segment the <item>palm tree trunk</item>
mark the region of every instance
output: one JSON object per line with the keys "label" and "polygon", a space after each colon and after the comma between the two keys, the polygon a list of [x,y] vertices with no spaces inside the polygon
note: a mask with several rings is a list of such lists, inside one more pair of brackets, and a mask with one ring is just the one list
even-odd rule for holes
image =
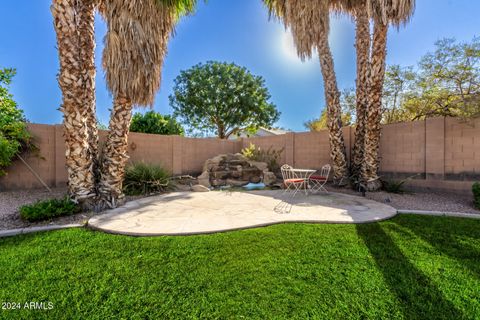
{"label": "palm tree trunk", "polygon": [[379,148],[381,132],[382,106],[382,96],[385,68],[387,37],[388,25],[375,20],[373,39],[371,61],[371,72],[369,80],[369,103],[367,115],[367,125],[365,139],[365,161],[362,170],[362,177],[368,191],[375,191],[381,188],[381,182],[378,175],[379,163]]}
{"label": "palm tree trunk", "polygon": [[96,86],[95,77],[96,73],[95,60],[95,49],[96,45],[95,40],[95,32],[94,28],[95,18],[95,13],[99,0],[84,0],[84,6],[80,16],[79,31],[82,35],[81,40],[81,50],[84,63],[84,71],[86,74],[85,80],[87,83],[88,90],[84,91],[85,97],[85,104],[88,108],[86,121],[87,125],[88,144],[93,163],[93,170],[96,182],[98,181],[98,146],[99,140],[97,123],[95,90]]}
{"label": "palm tree trunk", "polygon": [[84,207],[88,208],[92,206],[95,194],[94,164],[96,157],[96,144],[91,142],[96,140],[96,122],[92,124],[89,120],[95,116],[95,75],[94,52],[95,45],[94,36],[94,18],[96,3],[91,0],[53,0],[51,10],[53,15],[59,53],[60,71],[58,77],[58,82],[62,92],[63,98],[61,109],[64,115],[64,134],[66,146],[66,165],[68,177],[68,191],[70,196]]}
{"label": "palm tree trunk", "polygon": [[368,85],[370,61],[370,24],[366,7],[361,7],[356,12],[356,41],[357,63],[356,96],[356,119],[355,142],[353,147],[351,171],[352,181],[356,184],[360,183],[362,165],[364,161],[364,156],[365,134],[366,123],[368,103]]}
{"label": "palm tree trunk", "polygon": [[348,182],[348,171],[347,166],[345,146],[342,128],[340,96],[337,85],[333,58],[328,41],[328,33],[321,36],[317,47],[319,55],[322,74],[324,82],[324,87],[326,99],[328,119],[327,124],[329,130],[330,152],[334,174],[334,183],[341,185],[346,185]]}
{"label": "palm tree trunk", "polygon": [[116,207],[124,202],[124,195],[122,191],[125,167],[129,157],[127,153],[128,143],[128,136],[132,114],[132,105],[131,100],[125,97],[115,97],[114,104],[112,111],[109,126],[109,131],[102,154],[100,184],[99,182],[100,207],[99,209]]}

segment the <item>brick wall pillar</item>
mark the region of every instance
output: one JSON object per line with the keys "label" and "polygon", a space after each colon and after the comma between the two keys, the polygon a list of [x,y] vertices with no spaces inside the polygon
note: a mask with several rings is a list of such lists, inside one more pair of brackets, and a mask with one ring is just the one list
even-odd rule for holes
{"label": "brick wall pillar", "polygon": [[288,164],[291,166],[295,166],[295,133],[291,132],[285,134],[285,157],[286,164]]}
{"label": "brick wall pillar", "polygon": [[427,118],[425,121],[425,172],[427,180],[443,180],[445,175],[445,118]]}
{"label": "brick wall pillar", "polygon": [[179,175],[183,174],[183,164],[182,160],[183,146],[183,138],[180,136],[172,136],[172,171],[173,175]]}

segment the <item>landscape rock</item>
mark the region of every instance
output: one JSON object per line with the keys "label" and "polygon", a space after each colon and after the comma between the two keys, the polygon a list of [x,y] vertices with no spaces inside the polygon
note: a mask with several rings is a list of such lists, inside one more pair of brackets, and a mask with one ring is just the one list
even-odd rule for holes
{"label": "landscape rock", "polygon": [[188,185],[180,184],[174,184],[175,189],[179,191],[191,191],[192,189],[193,188]]}
{"label": "landscape rock", "polygon": [[[249,183],[260,183],[264,178],[264,172],[268,172],[268,165],[263,162],[251,161],[238,152],[237,154],[222,154],[205,161],[202,174],[198,178],[198,183],[206,187],[217,187],[232,186],[236,187],[243,186]],[[269,181],[273,178],[269,175]]]}
{"label": "landscape rock", "polygon": [[226,182],[226,184],[234,187],[241,187],[246,185],[250,182],[248,181],[237,180],[231,179],[227,179]]}
{"label": "landscape rock", "polygon": [[214,187],[225,186],[226,184],[226,180],[222,179],[213,179],[210,181],[212,186]]}
{"label": "landscape rock", "polygon": [[197,179],[198,180],[198,184],[203,186],[207,188],[211,187],[210,179],[210,175],[208,171],[204,171]]}
{"label": "landscape rock", "polygon": [[267,163],[263,162],[252,161],[248,162],[253,166],[262,171],[262,172],[268,169],[268,167]]}
{"label": "landscape rock", "polygon": [[191,187],[192,191],[197,192],[209,192],[210,190],[210,189],[204,186],[199,184],[200,185],[195,185]]}
{"label": "landscape rock", "polygon": [[274,185],[277,181],[277,177],[276,176],[273,172],[267,171],[265,172],[264,170],[263,177],[263,181],[266,186],[270,186]]}

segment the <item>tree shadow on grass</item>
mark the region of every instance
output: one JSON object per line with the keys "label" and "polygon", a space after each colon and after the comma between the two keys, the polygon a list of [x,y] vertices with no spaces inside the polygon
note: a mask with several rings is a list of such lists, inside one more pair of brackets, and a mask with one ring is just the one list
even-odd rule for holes
{"label": "tree shadow on grass", "polygon": [[[459,221],[451,223],[447,230],[443,228],[433,226],[430,224],[420,224],[412,223],[405,219],[398,219],[393,221],[397,226],[405,228],[429,244],[439,252],[446,255],[458,261],[463,266],[469,269],[476,277],[480,278],[480,251],[471,244],[471,239],[478,239],[480,236],[480,232],[474,229],[470,230],[458,225]],[[461,237],[466,241],[459,241]]]}
{"label": "tree shadow on grass", "polygon": [[363,240],[375,261],[376,264],[391,292],[395,294],[399,302],[406,319],[460,319],[465,317],[450,301],[446,300],[441,291],[430,282],[428,278],[411,263],[407,259],[392,239],[382,228],[378,223],[372,224],[360,224],[355,226],[358,234]]}

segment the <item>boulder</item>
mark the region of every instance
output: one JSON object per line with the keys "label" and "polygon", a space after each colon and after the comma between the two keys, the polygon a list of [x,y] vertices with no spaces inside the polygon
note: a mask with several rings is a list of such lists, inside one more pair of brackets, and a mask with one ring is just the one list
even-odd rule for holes
{"label": "boulder", "polygon": [[254,167],[255,167],[259,170],[263,172],[264,170],[268,169],[268,167],[267,163],[264,162],[250,161],[249,164]]}
{"label": "boulder", "polygon": [[174,188],[179,191],[191,191],[192,189],[192,187],[188,185],[182,184],[176,183],[178,184],[174,184]]}
{"label": "boulder", "polygon": [[197,179],[198,180],[198,184],[203,186],[207,188],[211,187],[210,179],[210,175],[208,171],[204,171]]}
{"label": "boulder", "polygon": [[259,176],[252,176],[251,178],[250,176],[249,182],[252,183],[256,184],[261,182],[262,180],[263,179]]}
{"label": "boulder", "polygon": [[268,165],[263,162],[251,161],[242,155],[237,153],[238,154],[223,154],[207,160],[203,167],[203,173],[198,178],[198,183],[208,188],[212,186],[215,187],[234,186],[236,187],[245,185],[249,183],[257,183],[261,182],[264,176],[264,172],[268,170]]}
{"label": "boulder", "polygon": [[272,172],[267,171],[263,173],[263,181],[266,186],[270,186],[274,185],[277,181],[277,179],[276,175]]}
{"label": "boulder", "polygon": [[218,187],[227,185],[226,184],[226,180],[222,179],[213,179],[211,180],[210,181],[210,182],[213,187]]}
{"label": "boulder", "polygon": [[192,191],[197,192],[209,192],[210,190],[210,189],[204,186],[199,184],[200,185],[195,185],[191,187]]}
{"label": "boulder", "polygon": [[226,182],[227,185],[235,187],[241,187],[246,185],[250,182],[249,181],[237,180],[231,179],[227,179]]}

